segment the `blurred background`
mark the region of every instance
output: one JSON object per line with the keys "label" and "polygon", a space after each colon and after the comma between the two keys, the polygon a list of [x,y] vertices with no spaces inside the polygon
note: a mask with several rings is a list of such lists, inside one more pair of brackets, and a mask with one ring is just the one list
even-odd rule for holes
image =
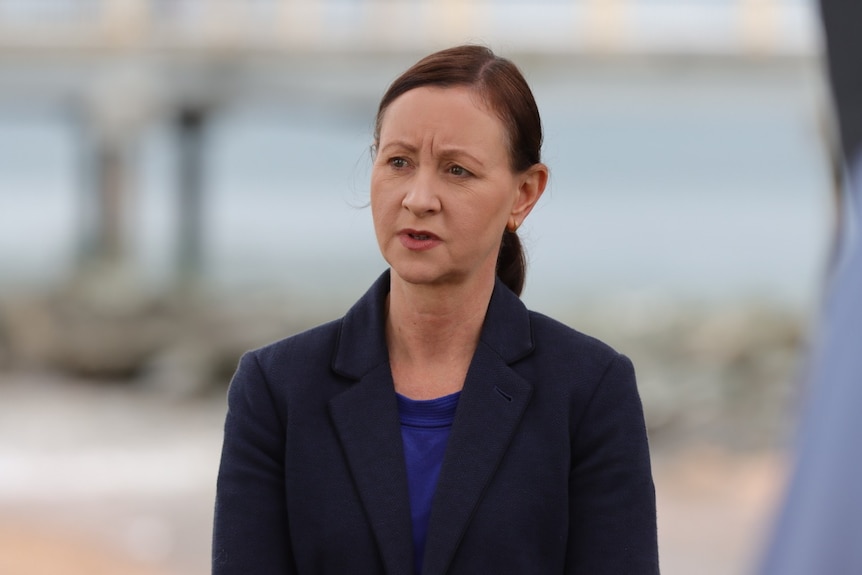
{"label": "blurred background", "polygon": [[531,264],[524,300],[533,308],[606,340],[635,361],[653,448],[663,574],[743,574],[752,567],[781,490],[799,390],[796,381],[829,259],[835,216],[835,140],[815,4],[800,0],[110,0],[0,0],[0,571],[4,574],[207,574],[212,511],[227,384],[241,352],[343,314],[386,266],[376,248],[367,202],[371,135],[378,98],[397,75],[425,53],[457,43],[483,43],[520,65],[536,95],[546,132],[544,158],[552,172],[549,190],[521,230]]}

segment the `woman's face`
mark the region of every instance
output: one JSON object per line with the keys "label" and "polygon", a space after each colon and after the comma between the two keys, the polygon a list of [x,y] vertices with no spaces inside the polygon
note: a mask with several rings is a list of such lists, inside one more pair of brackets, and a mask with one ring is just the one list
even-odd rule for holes
{"label": "woman's face", "polygon": [[519,174],[511,170],[507,145],[508,137],[502,122],[468,87],[421,87],[406,92],[390,104],[383,117],[371,179],[371,205],[376,235],[382,255],[401,279],[415,284],[457,284],[494,277],[497,256],[503,231],[510,220],[519,225],[544,189],[545,171],[538,194],[531,193],[535,169]]}

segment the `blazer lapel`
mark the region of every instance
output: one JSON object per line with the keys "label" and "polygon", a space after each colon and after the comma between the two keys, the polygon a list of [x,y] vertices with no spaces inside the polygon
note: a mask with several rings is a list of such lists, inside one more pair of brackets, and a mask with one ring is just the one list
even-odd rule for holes
{"label": "blazer lapel", "polygon": [[330,400],[329,407],[331,417],[342,446],[350,471],[378,545],[386,573],[397,575],[413,573],[413,546],[407,482],[397,405],[385,341],[385,302],[389,287],[389,272],[383,274],[362,299],[353,306],[344,317],[332,366],[337,373],[357,381],[346,390]]}
{"label": "blazer lapel", "polygon": [[386,573],[399,575],[413,572],[413,549],[408,490],[396,398],[388,365],[383,364],[330,401],[330,412],[346,456],[349,467],[379,547]]}
{"label": "blazer lapel", "polygon": [[532,393],[532,385],[510,368],[508,364],[532,352],[532,344],[528,312],[519,299],[498,282],[489,307],[479,344],[471,364],[459,402],[432,506],[422,575],[436,575],[445,573],[485,489],[492,479],[514,435]]}

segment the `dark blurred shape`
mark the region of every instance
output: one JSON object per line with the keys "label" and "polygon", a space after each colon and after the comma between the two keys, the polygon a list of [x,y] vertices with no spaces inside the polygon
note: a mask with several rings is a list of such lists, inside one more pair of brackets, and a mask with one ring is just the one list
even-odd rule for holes
{"label": "dark blurred shape", "polygon": [[848,161],[857,157],[862,150],[862,37],[859,33],[862,22],[862,3],[851,0],[821,0],[821,6],[827,52],[827,62],[844,150]]}
{"label": "dark blurred shape", "polygon": [[186,105],[181,108],[177,117],[177,126],[179,134],[179,172],[178,176],[180,236],[178,246],[178,276],[182,285],[186,286],[192,283],[200,276],[203,256],[202,231],[204,184],[204,136],[207,118],[207,111],[204,106]]}
{"label": "dark blurred shape", "polygon": [[97,240],[95,257],[100,260],[113,261],[119,260],[123,251],[123,231],[125,227],[123,221],[123,191],[125,175],[125,168],[123,155],[121,149],[113,145],[101,146],[97,156],[97,177],[98,183],[97,190],[98,200],[96,204],[99,210]]}
{"label": "dark blurred shape", "polygon": [[808,396],[798,434],[794,466],[788,491],[761,569],[762,575],[782,575],[862,573],[862,548],[859,544],[859,535],[862,530],[862,459],[859,455],[859,446],[862,442],[862,280],[862,120],[862,36],[858,33],[862,19],[862,4],[856,0],[821,0],[829,70],[847,171],[840,208],[841,220],[837,235],[836,255],[807,374]]}

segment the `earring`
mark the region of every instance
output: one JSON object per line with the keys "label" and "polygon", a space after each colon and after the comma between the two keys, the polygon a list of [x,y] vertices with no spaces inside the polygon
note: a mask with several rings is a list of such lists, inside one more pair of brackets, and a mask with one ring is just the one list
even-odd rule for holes
{"label": "earring", "polygon": [[511,216],[508,221],[506,227],[507,231],[514,233],[516,232],[519,226],[519,225],[514,216]]}

